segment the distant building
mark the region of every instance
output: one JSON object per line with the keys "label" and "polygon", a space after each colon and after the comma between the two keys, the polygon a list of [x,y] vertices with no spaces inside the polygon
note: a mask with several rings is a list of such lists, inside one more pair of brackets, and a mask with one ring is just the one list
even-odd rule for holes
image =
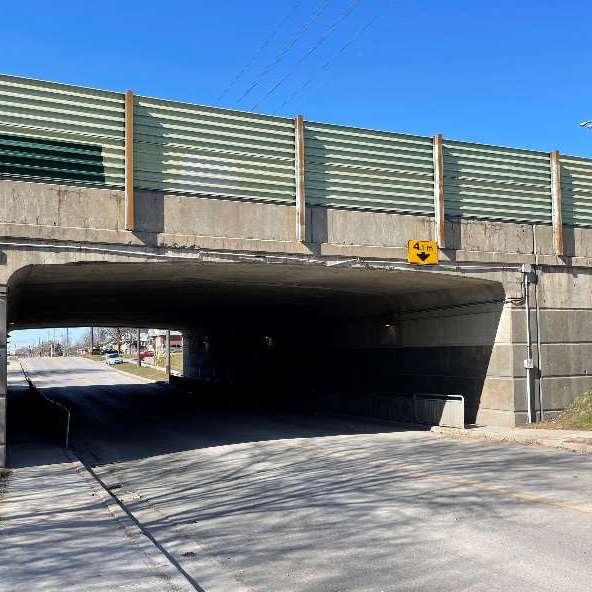
{"label": "distant building", "polygon": [[[121,353],[129,355],[137,353],[137,333],[134,336],[122,342],[121,349]],[[144,351],[148,349],[149,341],[149,332],[140,332],[140,351]]]}
{"label": "distant building", "polygon": [[[156,356],[164,355],[166,348],[166,330],[154,329],[150,329],[148,332],[148,349],[154,352]],[[182,333],[178,331],[170,331],[170,341],[171,349],[182,349],[183,341]]]}

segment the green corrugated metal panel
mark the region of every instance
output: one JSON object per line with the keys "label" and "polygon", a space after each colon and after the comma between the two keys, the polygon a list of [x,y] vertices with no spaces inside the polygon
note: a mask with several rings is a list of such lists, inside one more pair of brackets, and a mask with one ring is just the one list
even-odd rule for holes
{"label": "green corrugated metal panel", "polygon": [[550,154],[538,152],[444,140],[443,144],[445,208],[446,216],[457,216],[506,221],[551,223]]}
{"label": "green corrugated metal panel", "polygon": [[560,168],[562,199],[562,207],[563,223],[568,225],[592,227],[592,159],[566,156],[560,156]]}
{"label": "green corrugated metal panel", "polygon": [[398,134],[316,123],[305,122],[306,202],[311,205],[359,208],[376,210],[422,214],[433,214],[433,163],[431,138]]}
{"label": "green corrugated metal panel", "polygon": [[135,185],[140,188],[189,193],[293,203],[295,191],[294,166],[294,125],[293,120],[135,96],[134,111],[135,145]]}
{"label": "green corrugated metal panel", "polygon": [[124,185],[124,141],[125,127],[124,94],[116,93],[4,75],[0,75],[0,175],[22,178],[40,179],[65,182],[72,181],[100,185],[120,187]]}

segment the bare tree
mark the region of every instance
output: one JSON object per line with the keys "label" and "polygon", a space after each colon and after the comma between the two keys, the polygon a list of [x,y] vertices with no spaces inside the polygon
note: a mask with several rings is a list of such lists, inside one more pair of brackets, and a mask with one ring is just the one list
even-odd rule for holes
{"label": "bare tree", "polygon": [[133,340],[135,335],[136,330],[132,328],[113,327],[115,328],[104,328],[106,341],[112,341],[116,343],[118,353],[122,354],[121,353],[121,345],[125,342]]}

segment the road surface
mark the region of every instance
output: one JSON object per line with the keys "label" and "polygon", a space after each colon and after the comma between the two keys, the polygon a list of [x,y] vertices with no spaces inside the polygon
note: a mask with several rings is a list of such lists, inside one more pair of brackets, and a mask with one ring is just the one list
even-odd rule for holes
{"label": "road surface", "polygon": [[72,448],[198,590],[306,591],[314,592],[377,591],[590,592],[592,578],[592,459],[585,455],[525,446],[446,440],[426,432],[397,429],[387,424],[349,419],[262,412],[203,410],[192,396],[140,381],[86,359],[26,359],[27,372],[44,393],[72,409]]}

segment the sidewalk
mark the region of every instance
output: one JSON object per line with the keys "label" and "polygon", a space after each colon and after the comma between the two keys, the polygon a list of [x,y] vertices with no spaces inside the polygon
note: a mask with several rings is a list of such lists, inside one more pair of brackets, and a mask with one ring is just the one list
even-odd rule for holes
{"label": "sidewalk", "polygon": [[558,448],[581,453],[592,453],[592,431],[560,430],[522,428],[484,427],[477,427],[464,429],[451,428],[440,426],[434,426],[431,431],[437,434],[448,437],[501,442],[509,442],[542,446],[554,448]]}
{"label": "sidewalk", "polygon": [[[26,592],[65,590],[72,592],[126,591],[151,592],[183,592],[195,590],[163,554],[93,478],[83,465],[51,442],[39,442],[39,433],[34,444],[29,433],[19,432],[9,447],[8,461],[10,474],[0,502],[0,592]],[[11,413],[24,415],[14,423],[26,425],[23,409],[31,413],[30,400],[25,398],[28,391],[16,367],[11,367],[9,372],[11,388]]]}

